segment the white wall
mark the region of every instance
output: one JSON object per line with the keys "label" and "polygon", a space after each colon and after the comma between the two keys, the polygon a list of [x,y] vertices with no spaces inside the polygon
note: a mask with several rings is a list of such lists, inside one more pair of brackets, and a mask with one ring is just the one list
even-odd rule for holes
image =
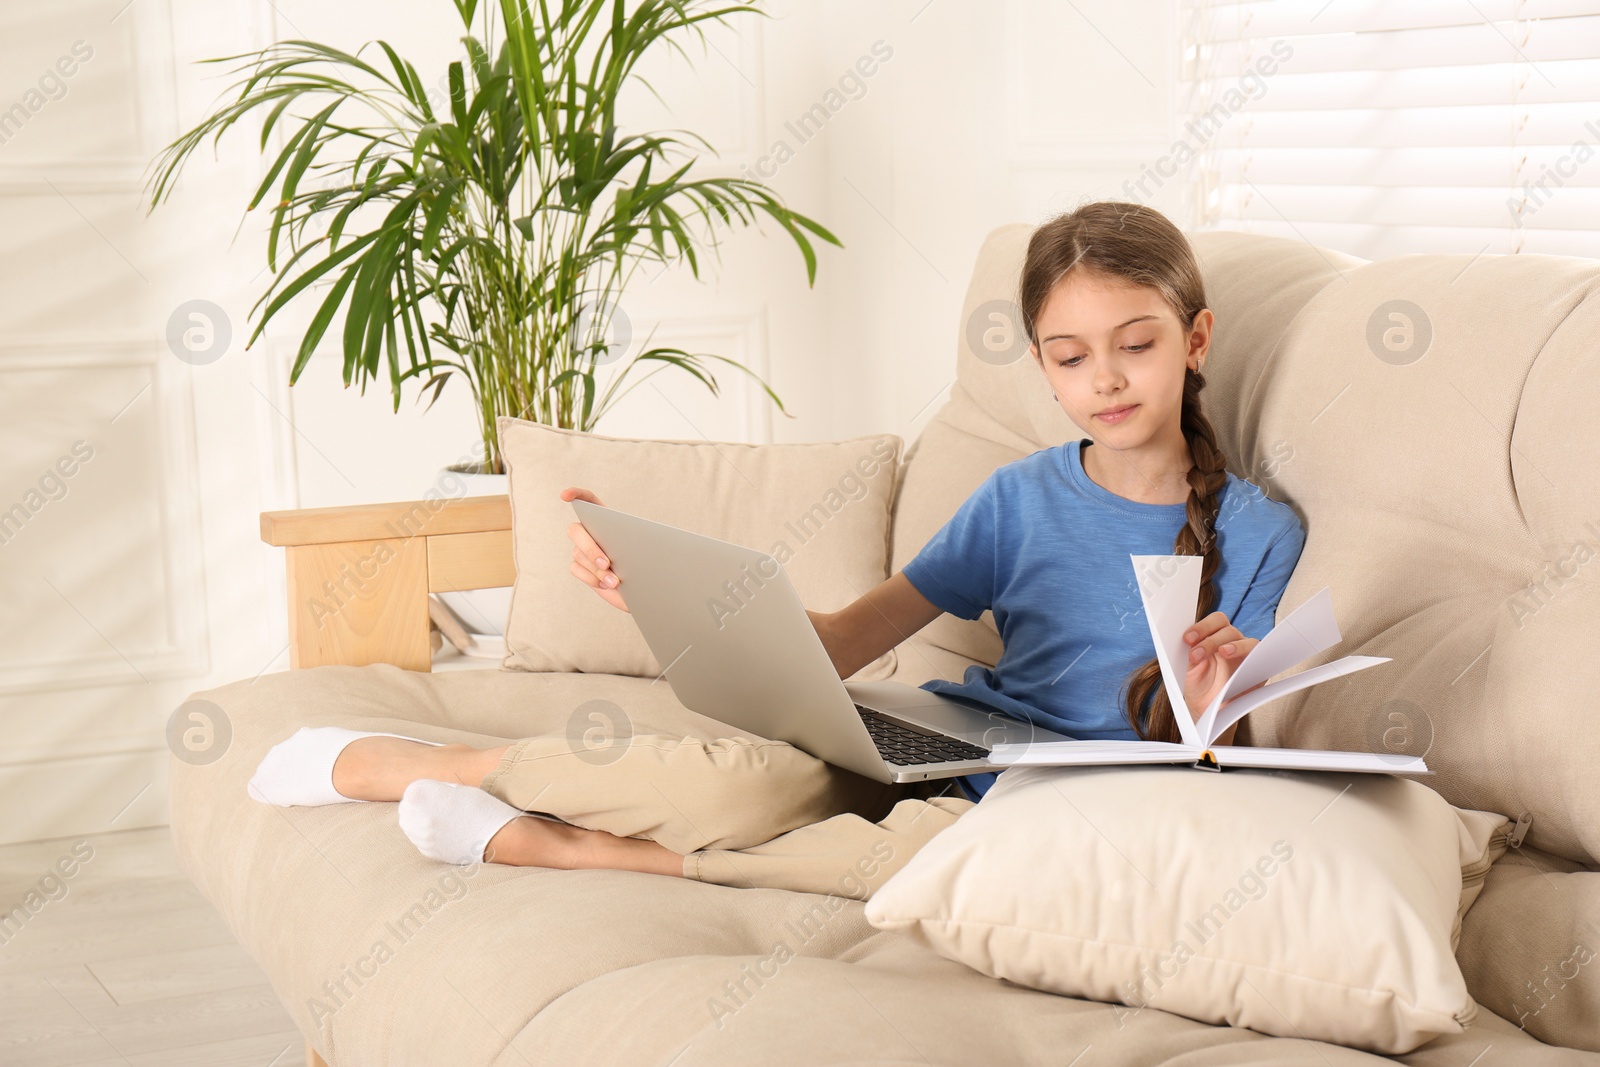
{"label": "white wall", "polygon": [[[190,692],[287,667],[281,552],[258,543],[260,510],[416,497],[476,443],[464,382],[453,382],[425,417],[407,400],[397,416],[381,387],[363,397],[342,388],[336,339],[290,390],[285,373],[299,336],[289,316],[246,352],[251,306],[265,289],[264,212],[241,213],[265,166],[244,123],[193,159],[175,199],[146,218],[141,190],[147,162],[173,137],[197,124],[232,79],[199,59],[247,51],[275,38],[306,37],[352,48],[383,36],[435,83],[457,50],[454,6],[442,0],[328,5],[304,0],[76,0],[0,8],[0,110],[20,102],[28,111],[0,145],[0,510],[23,502],[29,517],[0,550],[0,842],[163,824],[167,723]],[[674,112],[639,97],[638,122],[693,128],[723,151],[711,170],[759,178],[842,237],[845,249],[823,249],[816,287],[808,290],[799,253],[776,225],[730,235],[701,283],[680,271],[635,288],[623,304],[638,330],[746,362],[770,382],[797,418],[784,419],[742,375],[723,371],[721,399],[678,371],[655,376],[599,426],[599,433],[696,439],[809,441],[888,431],[913,440],[951,386],[960,303],[976,248],[996,224],[1038,220],[1087,198],[1135,198],[1123,186],[1174,139],[1178,32],[1175,2],[921,0],[775,0],[772,15],[710,32],[713,47],[693,64],[664,63],[656,83]],[[224,355],[203,366],[177,359],[164,338],[174,309],[199,298],[220,306],[233,333]],[[828,95],[864,56],[877,61],[855,98]],[[45,93],[38,83],[77,44],[93,53]],[[838,107],[804,143],[789,125],[817,103]],[[1182,190],[1171,184],[1150,201],[1184,224]],[[61,457],[74,473],[30,497]],[[776,167],[772,149],[782,140],[794,156]]]}

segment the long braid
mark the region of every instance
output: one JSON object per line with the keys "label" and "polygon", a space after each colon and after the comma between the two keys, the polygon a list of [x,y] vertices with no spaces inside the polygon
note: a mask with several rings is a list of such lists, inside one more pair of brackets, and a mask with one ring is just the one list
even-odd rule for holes
{"label": "long braid", "polygon": [[[1173,554],[1203,556],[1196,621],[1211,613],[1217,596],[1212,579],[1221,562],[1215,527],[1226,479],[1225,458],[1217,444],[1215,431],[1203,412],[1199,396],[1206,382],[1202,372],[1187,369],[1183,393],[1181,424],[1194,463],[1186,476],[1191,489],[1186,503],[1187,521],[1175,539]],[[1181,738],[1157,659],[1153,659],[1131,675],[1125,686],[1125,708],[1130,724],[1142,739],[1178,742]],[[1148,713],[1141,714],[1148,704]]]}

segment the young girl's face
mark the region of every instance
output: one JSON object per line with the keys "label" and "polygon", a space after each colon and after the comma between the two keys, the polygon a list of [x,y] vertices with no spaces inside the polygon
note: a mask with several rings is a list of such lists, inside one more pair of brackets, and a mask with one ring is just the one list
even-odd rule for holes
{"label": "young girl's face", "polygon": [[[1187,331],[1156,289],[1075,270],[1058,283],[1046,299],[1035,324],[1038,343],[1030,348],[1065,411],[1086,435],[1121,448],[1134,447],[1178,432],[1186,368],[1199,368],[1209,342],[1212,313],[1206,308],[1197,315],[1193,328]],[[1119,418],[1107,418],[1116,408],[1132,408]]]}

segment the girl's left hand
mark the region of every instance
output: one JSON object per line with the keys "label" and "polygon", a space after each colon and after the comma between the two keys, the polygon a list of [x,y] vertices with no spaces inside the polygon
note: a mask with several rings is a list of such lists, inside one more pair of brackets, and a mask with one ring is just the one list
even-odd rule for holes
{"label": "girl's left hand", "polygon": [[1196,722],[1243,660],[1260,641],[1245,636],[1231,624],[1224,613],[1217,611],[1201,619],[1185,631],[1185,643],[1189,648],[1187,670],[1184,682],[1184,698]]}

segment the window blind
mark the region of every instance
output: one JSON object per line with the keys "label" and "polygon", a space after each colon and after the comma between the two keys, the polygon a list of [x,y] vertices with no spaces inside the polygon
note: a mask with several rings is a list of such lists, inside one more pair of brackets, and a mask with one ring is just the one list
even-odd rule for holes
{"label": "window blind", "polygon": [[1260,0],[1253,2],[1183,1],[1180,128],[1172,162],[1186,173],[1194,229],[1224,228],[1289,236],[1370,259],[1420,252],[1600,254],[1600,3],[1575,0],[1466,0]]}

